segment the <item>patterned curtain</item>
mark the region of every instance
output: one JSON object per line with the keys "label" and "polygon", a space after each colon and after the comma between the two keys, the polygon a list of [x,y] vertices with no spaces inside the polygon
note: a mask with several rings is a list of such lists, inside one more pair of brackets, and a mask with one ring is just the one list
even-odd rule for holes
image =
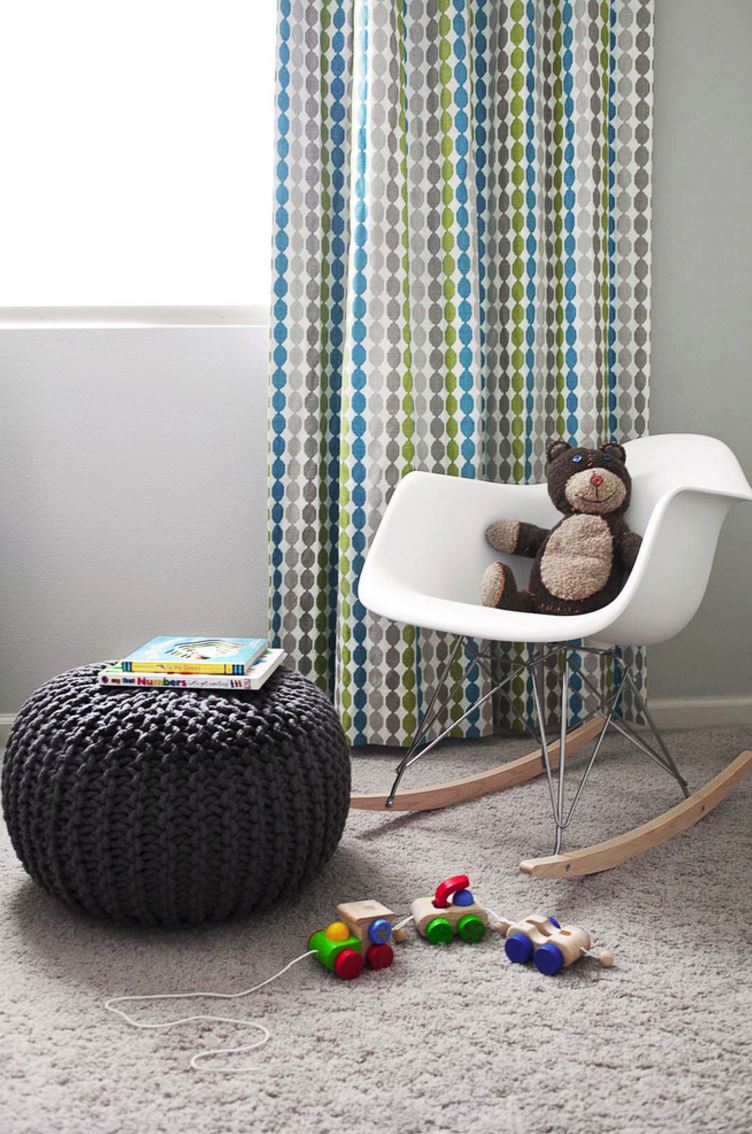
{"label": "patterned curtain", "polygon": [[[450,644],[444,636],[392,624],[369,615],[357,600],[357,583],[367,550],[394,487],[412,468],[513,483],[543,480],[545,440],[559,435],[578,445],[640,436],[647,431],[653,0],[279,0],[273,323],[271,361],[270,470],[271,633],[297,667],[331,693],[352,743],[405,745]],[[523,726],[531,711],[530,690],[521,678],[504,701],[473,714],[458,732],[468,737]],[[457,664],[455,694],[445,700],[446,719],[456,719],[479,694],[481,675]],[[586,690],[576,680],[569,713],[575,724],[587,707]],[[523,654],[522,646],[497,651],[497,667]],[[590,676],[607,687],[612,675],[596,665]],[[637,682],[645,683],[642,657],[633,655]]]}

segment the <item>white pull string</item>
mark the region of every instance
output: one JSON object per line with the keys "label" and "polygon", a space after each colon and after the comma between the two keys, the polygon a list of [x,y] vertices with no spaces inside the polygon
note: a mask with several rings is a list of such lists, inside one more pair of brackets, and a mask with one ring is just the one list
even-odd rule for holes
{"label": "white pull string", "polygon": [[507,926],[514,923],[511,919],[504,918],[486,905],[484,907],[486,911],[494,920],[498,925]]}
{"label": "white pull string", "polygon": [[414,921],[414,917],[411,915],[406,917],[400,921],[392,927],[392,932],[398,931],[411,922]]}
{"label": "white pull string", "polygon": [[213,1022],[230,1023],[254,1029],[261,1033],[260,1037],[252,1043],[236,1046],[218,1048],[196,1053],[190,1058],[190,1068],[197,1071],[240,1073],[259,1069],[248,1065],[239,1067],[228,1065],[204,1067],[201,1061],[220,1055],[246,1053],[262,1047],[270,1038],[270,1032],[264,1025],[243,1018],[198,1014],[162,1022],[143,1022],[134,1019],[118,1005],[169,1000],[206,998],[228,1000],[245,997],[276,980],[295,965],[307,957],[315,955],[316,950],[309,950],[289,962],[276,973],[251,987],[238,992],[230,993],[211,991],[198,991],[119,996],[108,999],[104,1005],[105,1009],[121,1017],[129,1026],[143,1030],[165,1029],[192,1022]]}

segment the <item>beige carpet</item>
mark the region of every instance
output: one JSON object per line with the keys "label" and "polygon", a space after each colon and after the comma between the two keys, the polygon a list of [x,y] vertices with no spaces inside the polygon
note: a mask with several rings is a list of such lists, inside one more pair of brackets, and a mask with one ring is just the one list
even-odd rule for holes
{"label": "beige carpet", "polygon": [[[582,880],[535,882],[515,872],[520,856],[549,849],[546,784],[537,782],[449,811],[405,817],[353,813],[339,851],[323,875],[299,901],[255,920],[183,932],[144,931],[98,924],[59,905],[27,880],[5,840],[2,845],[0,1128],[5,1134],[207,1132],[367,1131],[592,1132],[746,1132],[752,1127],[752,778],[691,832],[610,873]],[[477,897],[502,913],[518,916],[537,910],[582,924],[617,953],[617,967],[606,972],[587,960],[555,979],[507,963],[499,939],[439,949],[411,937],[391,969],[342,984],[309,959],[248,1000],[231,1005],[233,1013],[263,1020],[273,1032],[269,1044],[249,1058],[258,1070],[243,1076],[197,1074],[186,1067],[197,1048],[242,1041],[250,1035],[230,1026],[189,1026],[169,1032],[135,1032],[102,1010],[105,995],[194,988],[239,989],[261,979],[304,950],[308,934],[332,917],[337,901],[372,896],[406,911],[411,899],[458,869],[469,872]],[[677,801],[677,787],[661,771],[612,740],[588,787],[570,835],[570,845],[583,844],[632,825]],[[674,733],[671,745],[695,788],[752,741],[748,730]],[[450,748],[412,780],[494,764],[499,743],[486,741]],[[381,755],[355,760],[355,783],[364,789],[386,784],[393,760]],[[168,1018],[175,1006],[149,1010],[150,1018]]]}

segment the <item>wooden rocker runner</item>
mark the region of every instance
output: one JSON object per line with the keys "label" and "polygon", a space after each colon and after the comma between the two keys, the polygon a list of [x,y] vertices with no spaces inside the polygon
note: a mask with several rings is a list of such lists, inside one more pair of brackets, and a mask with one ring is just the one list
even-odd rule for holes
{"label": "wooden rocker runner", "polygon": [[[555,514],[544,485],[505,485],[413,472],[399,483],[375,537],[360,580],[359,599],[372,614],[456,636],[412,743],[387,794],[352,794],[353,808],[415,811],[442,808],[515,786],[543,773],[547,777],[555,829],[553,855],[521,862],[520,869],[533,877],[580,876],[612,868],[688,829],[721,802],[752,766],[752,752],[745,751],[693,794],[659,733],[618,648],[668,641],[694,616],[704,594],[721,525],[734,500],[752,500],[752,491],[734,456],[722,442],[706,437],[668,434],[627,443],[634,492],[628,516],[630,530],[642,534],[642,546],[626,583],[612,603],[588,614],[558,616],[482,607],[473,600],[471,584],[500,553],[489,549],[481,534],[497,516],[511,515],[548,528]],[[608,732],[614,730],[676,780],[684,798],[652,821],[589,848],[562,853],[562,840]],[[520,673],[529,676],[541,746],[529,754],[479,774],[400,793],[403,775],[466,718]],[[429,741],[429,733],[438,716],[440,690],[456,678],[463,663],[479,667],[491,680],[491,688],[449,728]],[[530,658],[496,683],[477,641],[531,644]],[[561,674],[559,739],[553,744],[546,737],[542,703],[542,668],[555,657]],[[597,703],[596,712],[569,734],[566,727],[570,674],[574,669]],[[608,694],[602,697],[572,655],[610,657],[616,677]],[[565,798],[566,759],[591,741],[593,748],[570,803]],[[640,733],[620,717],[621,701],[628,690],[648,729]]]}

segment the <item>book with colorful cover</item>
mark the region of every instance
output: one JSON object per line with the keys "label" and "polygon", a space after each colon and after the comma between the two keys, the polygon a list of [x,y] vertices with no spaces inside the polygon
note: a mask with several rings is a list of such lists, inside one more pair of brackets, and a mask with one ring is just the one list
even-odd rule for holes
{"label": "book with colorful cover", "polygon": [[104,668],[98,675],[99,684],[105,686],[176,688],[231,690],[248,690],[255,691],[260,689],[285,658],[285,652],[280,649],[270,649],[255,661],[248,673],[240,675],[125,671],[119,663]]}
{"label": "book with colorful cover", "polygon": [[123,672],[146,673],[191,673],[241,675],[246,674],[260,654],[267,649],[267,640],[259,638],[227,638],[171,637],[162,636],[154,638],[119,662]]}

